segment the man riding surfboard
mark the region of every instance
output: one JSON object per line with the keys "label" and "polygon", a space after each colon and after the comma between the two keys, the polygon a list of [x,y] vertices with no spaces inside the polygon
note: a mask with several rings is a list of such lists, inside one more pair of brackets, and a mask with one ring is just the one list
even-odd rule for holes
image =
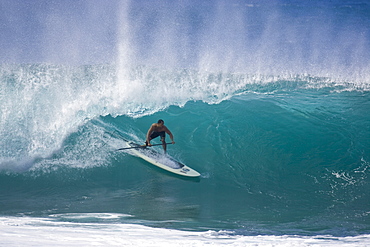
{"label": "man riding surfboard", "polygon": [[153,123],[149,129],[147,133],[146,140],[146,146],[150,146],[153,145],[149,142],[153,139],[159,136],[161,137],[162,146],[164,150],[164,153],[166,153],[166,148],[165,135],[166,133],[169,135],[173,145],[174,144],[175,144],[172,133],[171,132],[164,124],[164,122],[161,118],[157,123]]}

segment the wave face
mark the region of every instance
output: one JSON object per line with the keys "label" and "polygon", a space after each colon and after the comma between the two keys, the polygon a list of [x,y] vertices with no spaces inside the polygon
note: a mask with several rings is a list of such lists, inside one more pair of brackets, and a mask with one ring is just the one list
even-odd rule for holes
{"label": "wave face", "polygon": [[[3,94],[1,158],[1,172],[2,214],[28,213],[37,216],[78,212],[91,213],[105,212],[134,215],[129,220],[161,225],[170,220],[174,220],[173,227],[194,228],[202,227],[244,229],[249,231],[254,223],[259,226],[257,231],[281,233],[291,228],[296,233],[320,230],[332,234],[351,234],[353,224],[359,233],[366,233],[369,201],[370,119],[368,114],[370,95],[368,89],[349,83],[330,82],[327,78],[314,78],[303,75],[285,79],[263,78],[256,79],[248,75],[226,73],[208,74],[190,70],[165,71],[140,67],[131,72],[131,83],[117,83],[114,68],[102,66],[62,67],[41,65],[2,67]],[[143,143],[148,126],[162,117],[175,136],[176,145],[169,147],[169,154],[201,172],[201,182],[184,181],[151,167],[140,159],[116,150],[124,145],[122,137]],[[142,87],[134,87],[138,81],[143,83]],[[195,81],[198,89],[194,90]]]}
{"label": "wave face", "polygon": [[[42,217],[64,222],[135,223],[159,227],[198,230],[231,230],[240,235],[282,235],[286,234],[351,236],[369,233],[370,149],[369,12],[367,2],[302,5],[297,3],[265,5],[258,2],[249,4],[206,1],[196,7],[184,2],[182,8],[169,3],[150,7],[144,2],[126,2],[117,8],[117,52],[116,62],[109,64],[88,63],[84,65],[51,62],[2,64],[0,68],[0,100],[1,104],[0,133],[0,215]],[[200,181],[184,180],[154,168],[142,160],[118,149],[124,145],[122,138],[143,143],[148,126],[162,118],[175,136],[176,144],[168,147],[168,154],[203,174]],[[93,217],[100,215],[119,215],[112,218]]]}

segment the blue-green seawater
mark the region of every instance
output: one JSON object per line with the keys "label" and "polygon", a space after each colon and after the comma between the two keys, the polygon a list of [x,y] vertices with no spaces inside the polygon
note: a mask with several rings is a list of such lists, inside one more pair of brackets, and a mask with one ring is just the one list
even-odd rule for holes
{"label": "blue-green seawater", "polygon": [[[115,67],[103,65],[72,67],[44,65],[4,65],[1,69],[1,135],[0,164],[0,215],[43,217],[75,222],[134,223],[158,227],[193,230],[233,230],[238,234],[281,234],[350,236],[369,233],[370,227],[370,91],[367,85],[302,75],[282,77],[256,77],[246,74],[216,73],[187,70],[173,70],[165,71],[140,67],[134,69],[124,82],[117,79]],[[200,180],[181,179],[153,166],[143,160],[117,149],[125,146],[122,137],[143,144],[149,126],[161,118],[174,135],[176,144],[168,146],[168,154],[201,173]],[[109,219],[67,216],[87,213],[116,213],[123,216]]]}

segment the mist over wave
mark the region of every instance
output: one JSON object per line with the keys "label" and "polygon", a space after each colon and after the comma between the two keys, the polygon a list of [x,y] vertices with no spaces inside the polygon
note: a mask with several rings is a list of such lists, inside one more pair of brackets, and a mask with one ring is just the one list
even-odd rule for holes
{"label": "mist over wave", "polygon": [[[15,163],[27,170],[34,159],[47,157],[60,148],[64,139],[89,120],[109,114],[113,116],[125,115],[136,117],[155,113],[172,105],[184,106],[186,102],[199,100],[209,103],[219,103],[238,94],[247,92],[266,93],[304,88],[328,88],[332,90],[369,90],[370,47],[369,42],[369,4],[360,1],[350,4],[340,2],[330,3],[315,2],[316,9],[299,2],[258,2],[230,1],[175,2],[161,1],[154,5],[143,1],[114,1],[104,4],[93,1],[83,1],[66,6],[53,2],[46,4],[44,10],[15,0],[9,5],[3,22],[5,31],[16,30],[8,35],[2,35],[2,44],[13,49],[1,48],[4,55],[0,69],[2,113],[1,122],[2,153],[1,158],[2,167],[14,167]],[[20,10],[30,14],[21,16]],[[11,38],[22,33],[18,39]],[[14,50],[29,51],[19,53]]]}
{"label": "mist over wave", "polygon": [[195,5],[192,1],[179,3],[162,2],[154,6],[139,2],[129,2],[125,6],[126,14],[119,17],[124,26],[121,30],[119,40],[121,47],[118,59],[128,60],[131,64],[148,64],[166,68],[173,67],[188,67],[198,69],[202,71],[226,71],[268,75],[293,75],[305,73],[320,76],[369,82],[369,16],[365,13],[369,6],[361,1],[357,4],[336,3],[332,4],[318,2],[314,4],[318,8],[310,8],[303,3],[282,1],[273,3],[254,1],[247,3],[243,1],[204,1]]}

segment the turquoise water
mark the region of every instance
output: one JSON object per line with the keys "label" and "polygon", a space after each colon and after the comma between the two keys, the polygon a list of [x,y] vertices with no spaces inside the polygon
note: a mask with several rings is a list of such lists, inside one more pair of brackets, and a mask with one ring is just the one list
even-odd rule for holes
{"label": "turquoise water", "polygon": [[[350,83],[329,82],[325,79],[306,77],[281,79],[277,81],[245,83],[248,75],[224,74],[207,74],[205,81],[215,77],[219,78],[219,88],[228,84],[229,92],[218,95],[204,90],[198,99],[183,100],[180,95],[172,102],[162,98],[149,107],[140,95],[131,95],[133,101],[122,100],[118,106],[114,105],[114,91],[107,87],[101,91],[95,89],[107,85],[96,79],[94,89],[84,82],[99,77],[109,78],[115,69],[103,66],[68,68],[37,65],[8,67],[2,71],[3,91],[14,92],[13,96],[2,94],[4,105],[2,119],[3,126],[1,147],[1,214],[11,216],[55,217],[60,220],[96,222],[105,221],[99,218],[69,218],[69,214],[88,213],[113,213],[131,216],[108,219],[109,223],[137,223],[157,227],[198,230],[209,229],[221,230],[230,229],[242,234],[295,234],[312,235],[327,234],[341,236],[364,234],[369,232],[369,191],[370,104],[368,88],[362,88]],[[201,173],[201,180],[184,180],[154,167],[138,158],[116,149],[125,146],[122,138],[144,143],[147,128],[161,117],[174,135],[176,144],[168,147],[169,154]],[[41,84],[48,77],[82,81],[78,86],[72,83],[61,90],[60,83]],[[168,72],[167,76],[181,80],[186,70]],[[112,81],[111,87],[123,87],[127,84]],[[157,71],[148,70],[146,76],[156,76]],[[36,74],[40,77],[39,81],[29,77]],[[139,67],[134,74],[143,72]],[[200,82],[204,75],[197,74]],[[183,79],[186,83],[190,71]],[[131,81],[138,81],[133,75]]]}

